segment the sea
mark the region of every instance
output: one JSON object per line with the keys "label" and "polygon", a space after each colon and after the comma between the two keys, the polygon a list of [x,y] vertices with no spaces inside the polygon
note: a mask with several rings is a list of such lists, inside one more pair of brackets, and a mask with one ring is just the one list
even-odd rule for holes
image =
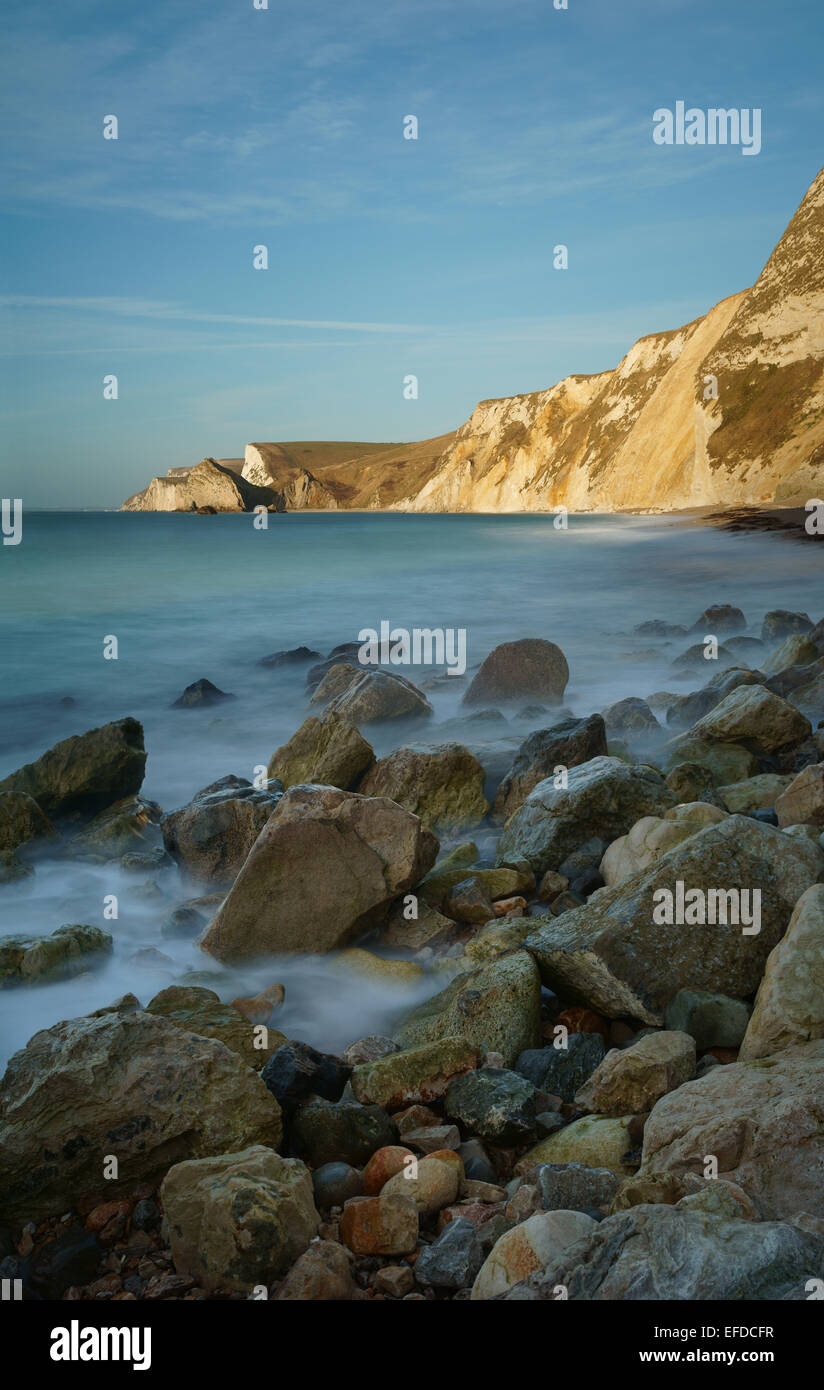
{"label": "sea", "polygon": [[[267,654],[303,646],[322,654],[388,621],[392,628],[464,630],[467,650],[467,675],[450,678],[443,669],[395,668],[424,688],[434,713],[425,721],[363,728],[379,757],[405,743],[464,741],[477,752],[494,782],[529,732],[557,721],[560,712],[506,708],[494,716],[461,706],[472,673],[496,644],[524,637],[546,637],[562,648],[571,670],[563,710],[588,715],[623,697],[698,688],[710,673],[673,671],[673,660],[705,633],[652,639],[633,630],[651,618],[692,629],[709,604],[733,604],[743,609],[749,635],[758,637],[768,609],[804,610],[817,622],[824,608],[824,543],[798,543],[781,534],[727,531],[686,517],[570,516],[564,529],[552,515],[426,515],[341,513],[272,515],[260,530],[251,515],[26,512],[20,545],[0,545],[0,619],[3,680],[0,698],[0,779],[66,737],[128,715],[143,723],[148,758],[142,794],[171,812],[227,773],[251,779],[310,714],[304,668],[261,666]],[[71,980],[0,993],[0,1066],[39,1029],[104,1006],[129,990],[143,1002],[193,969],[212,971],[222,999],[280,980],[287,990],[277,1027],[323,1050],[340,1050],[356,1038],[389,1030],[401,1011],[442,984],[431,975],[401,999],[396,990],[346,980],[325,958],[298,957],[227,975],[192,942],[160,938],[160,923],[173,907],[209,888],[191,883],[177,867],[142,876],[45,853],[30,878],[0,888],[0,934],[47,935],[66,922],[99,925],[115,936],[109,963]],[[236,698],[208,708],[174,708],[184,688],[203,677]],[[118,920],[104,919],[104,898],[118,895]],[[494,855],[494,832],[488,827],[473,838]]]}

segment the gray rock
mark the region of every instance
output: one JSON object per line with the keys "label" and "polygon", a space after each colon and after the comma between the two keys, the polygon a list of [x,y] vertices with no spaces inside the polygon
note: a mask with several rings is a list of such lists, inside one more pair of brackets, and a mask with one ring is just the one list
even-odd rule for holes
{"label": "gray rock", "polygon": [[746,1031],[751,1009],[741,1000],[709,991],[685,988],[680,990],[665,1008],[666,1029],[688,1033],[693,1037],[699,1051],[713,1047],[738,1048]]}
{"label": "gray rock", "polygon": [[538,1183],[544,1210],[580,1210],[592,1214],[591,1209],[608,1209],[620,1185],[620,1179],[611,1170],[604,1168],[593,1168],[581,1163],[541,1165],[537,1172]]}
{"label": "gray rock", "polygon": [[606,731],[602,715],[594,714],[586,718],[570,718],[531,734],[521,745],[510,769],[500,783],[494,801],[494,812],[497,818],[506,818],[513,814],[539,782],[555,774],[555,769],[560,766],[568,768],[578,766],[607,753]]}
{"label": "gray rock", "polygon": [[526,1078],[513,1071],[485,1066],[479,1070],[468,1072],[451,1083],[446,1093],[444,1106],[447,1117],[459,1121],[468,1132],[499,1146],[512,1146],[530,1142],[535,1134],[535,1088]]}
{"label": "gray rock", "polygon": [[605,1052],[604,1041],[599,1033],[573,1033],[567,1037],[567,1048],[551,1046],[522,1052],[516,1063],[516,1071],[527,1079],[538,1089],[549,1094],[560,1096],[562,1100],[571,1103],[580,1087],[586,1082],[603,1059]]}
{"label": "gray rock", "polygon": [[415,1265],[415,1277],[419,1283],[440,1288],[461,1289],[471,1286],[483,1263],[484,1256],[475,1227],[466,1219],[458,1218],[449,1222],[435,1241],[421,1250]]}
{"label": "gray rock", "polygon": [[246,779],[230,775],[199,791],[189,804],[165,817],[161,829],[166,850],[195,877],[206,882],[230,884],[239,872],[257,838],[282,796],[281,784],[269,782],[265,789],[256,788]]}

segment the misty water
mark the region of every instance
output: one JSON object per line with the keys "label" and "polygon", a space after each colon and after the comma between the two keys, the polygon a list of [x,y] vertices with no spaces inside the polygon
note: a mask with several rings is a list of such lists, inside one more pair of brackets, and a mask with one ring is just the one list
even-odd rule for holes
{"label": "misty water", "polygon": [[[712,672],[673,674],[672,660],[701,635],[665,640],[633,635],[634,626],[653,617],[690,627],[709,604],[740,605],[756,637],[766,610],[783,607],[820,617],[824,548],[768,534],[731,534],[672,518],[570,517],[567,531],[557,529],[552,516],[424,516],[344,514],[271,516],[267,531],[254,529],[251,516],[26,513],[22,544],[1,548],[0,579],[4,692],[0,700],[0,778],[63,739],[129,714],[143,723],[148,759],[142,794],[171,812],[223,775],[253,777],[310,713],[303,669],[270,669],[258,664],[269,653],[304,645],[323,654],[386,620],[394,627],[466,629],[468,672],[461,680],[433,670],[397,668],[424,687],[435,713],[427,721],[363,729],[379,756],[406,742],[466,741],[490,772],[488,795],[526,734],[557,721],[560,712],[519,718],[516,704],[501,722],[468,719],[459,706],[472,672],[497,643],[528,636],[547,637],[563,648],[571,671],[563,709],[583,716],[625,696],[696,689]],[[40,1027],[102,1007],[129,990],[143,1002],[188,971],[219,968],[191,942],[160,937],[160,924],[174,906],[210,890],[173,868],[137,874],[48,855],[30,879],[0,888],[0,933],[48,934],[66,922],[103,926],[115,939],[109,963],[63,983],[5,990],[0,997],[0,1064]],[[286,1003],[272,1020],[287,1035],[333,1051],[366,1034],[386,1031],[410,1002],[443,986],[434,975],[404,996],[330,970],[328,961],[300,956],[214,976],[223,999],[278,980],[286,985]],[[185,687],[204,676],[236,699],[208,709],[171,708]],[[494,854],[495,832],[483,828],[472,835],[485,853]],[[130,959],[147,946],[167,957],[148,966]],[[118,920],[104,920],[104,897],[118,895]],[[104,639],[118,640],[118,660],[104,660]]]}

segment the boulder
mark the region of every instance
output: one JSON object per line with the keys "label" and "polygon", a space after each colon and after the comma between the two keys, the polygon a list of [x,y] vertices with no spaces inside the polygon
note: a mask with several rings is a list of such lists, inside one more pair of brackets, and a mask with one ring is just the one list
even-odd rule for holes
{"label": "boulder", "polygon": [[334,788],[308,784],[290,788],[281,799],[257,839],[230,892],[201,941],[202,949],[224,961],[253,957],[270,951],[315,952],[342,946],[355,935],[382,922],[393,899],[408,891],[433,865],[439,844],[415,816],[385,798],[368,798]]}
{"label": "boulder", "polygon": [[340,1224],[341,1241],[358,1256],[387,1256],[408,1254],[415,1250],[418,1237],[418,1213],[414,1200],[405,1192],[353,1198],[345,1205]]}
{"label": "boulder", "polygon": [[451,1150],[439,1150],[409,1164],[386,1181],[381,1190],[381,1197],[403,1196],[412,1199],[419,1215],[425,1218],[432,1216],[456,1200],[463,1175],[463,1165],[459,1156]]}
{"label": "boulder", "polygon": [[729,604],[718,604],[707,607],[689,631],[693,633],[703,632],[715,634],[724,633],[737,633],[743,631],[747,626],[745,617],[741,609]]}
{"label": "boulder", "polygon": [[718,788],[718,794],[729,812],[747,814],[757,810],[770,809],[776,805],[777,800],[792,781],[792,776],[770,773],[766,773]]}
{"label": "boulder", "polygon": [[824,1234],[782,1222],[754,1222],[729,1216],[720,1217],[706,1210],[680,1205],[643,1205],[609,1217],[504,1296],[511,1301],[555,1301],[561,1289],[569,1301],[617,1301],[662,1300],[677,1303],[808,1298],[808,1280],[824,1275]]}
{"label": "boulder", "polygon": [[701,689],[682,696],[677,696],[671,701],[667,711],[666,722],[670,725],[689,727],[717,706],[725,696],[735,689],[743,685],[763,684],[765,675],[760,671],[754,671],[746,667],[733,666],[716,672]]}
{"label": "boulder", "polygon": [[473,868],[470,873],[466,867],[451,868],[451,856],[426,876],[417,889],[417,896],[425,903],[442,908],[451,890],[471,877],[478,883],[490,902],[496,899],[514,896],[521,892],[531,892],[535,885],[534,874],[526,863],[483,869]]}
{"label": "boulder", "polygon": [[403,900],[391,909],[381,936],[382,943],[390,947],[416,952],[426,947],[437,951],[454,943],[460,930],[455,921],[447,917],[429,904],[417,899],[414,905],[415,917],[409,917],[406,912],[412,909]]}
{"label": "boulder", "polygon": [[377,1104],[390,1111],[412,1104],[425,1103],[444,1096],[454,1080],[476,1067],[479,1060],[478,1049],[463,1038],[447,1037],[439,1041],[395,1052],[355,1067],[351,1079],[353,1093],[361,1104]]}
{"label": "boulder", "polygon": [[709,738],[700,737],[692,730],[669,740],[661,751],[665,769],[671,774],[684,764],[700,765],[707,771],[715,786],[746,780],[759,772],[759,761],[751,751],[740,743],[714,743]]}
{"label": "boulder", "polygon": [[783,827],[800,824],[824,827],[824,763],[817,763],[806,767],[794,777],[776,799],[774,804],[779,826]]}
{"label": "boulder", "polygon": [[468,1220],[459,1217],[448,1223],[433,1243],[423,1247],[415,1264],[415,1279],[421,1284],[443,1289],[463,1289],[471,1286],[483,1263],[484,1256],[475,1226]]}
{"label": "boulder", "polygon": [[396,673],[379,670],[370,670],[361,673],[350,685],[333,699],[327,709],[337,712],[356,725],[383,722],[398,719],[417,719],[431,715],[433,711],[431,705],[421,690],[410,681]]}
{"label": "boulder", "polygon": [[0,793],[0,852],[6,853],[14,851],[31,840],[41,837],[49,837],[55,834],[54,828],[35,800],[24,792],[8,790]]}
{"label": "boulder", "polygon": [[112,936],[94,925],[71,924],[62,926],[48,936],[34,937],[15,935],[0,937],[0,989],[23,985],[38,984],[68,979],[85,972],[94,964],[99,962],[112,953]]}
{"label": "boulder", "polygon": [[222,1003],[214,991],[203,987],[172,985],[159,992],[146,1007],[147,1012],[167,1019],[183,1031],[218,1040],[239,1056],[246,1065],[259,1072],[271,1057],[273,1049],[278,1048],[284,1041],[283,1035],[273,1029],[256,1027],[234,1006]]}
{"label": "boulder", "polygon": [[605,885],[612,886],[621,883],[638,871],[656,862],[671,849],[680,844],[707,826],[722,821],[726,813],[715,805],[700,801],[676,806],[664,813],[663,817],[644,817],[633,826],[628,833],[610,844],[600,864],[600,873]]}
{"label": "boulder", "polygon": [[502,644],[493,649],[481,664],[463,698],[463,704],[477,706],[527,698],[556,703],[561,702],[569,677],[569,669],[563,653],[557,645],[544,639],[528,638]]}
{"label": "boulder", "polygon": [[261,1078],[279,1103],[291,1108],[292,1104],[310,1096],[332,1101],[340,1099],[351,1074],[351,1067],[334,1054],[321,1053],[302,1041],[285,1041],[270,1055]]}
{"label": "boulder", "polygon": [[17,792],[32,797],[48,817],[60,817],[72,814],[89,817],[119,800],[138,792],[143,780],[146,758],[142,725],[135,719],[125,718],[61,741],[34,762],[23,767],[0,781],[0,792]]}
{"label": "boulder", "polygon": [[257,665],[269,668],[294,667],[321,660],[321,653],[302,646],[297,648],[275,652],[261,658]]}
{"label": "boulder", "polygon": [[[824,871],[822,851],[808,841],[790,839],[775,828],[742,816],[728,816],[719,824],[707,827],[622,883],[602,890],[586,904],[546,924],[524,943],[537,959],[545,985],[611,1018],[631,1017],[655,1026],[662,1024],[665,1007],[681,988],[712,988],[736,998],[745,998],[757,989],[768,953],[781,937],[798,898]],[[742,922],[735,921],[740,906],[751,916],[756,903],[753,892],[760,891],[760,931],[745,935]],[[681,896],[698,889],[703,896],[694,911],[685,906],[683,925],[676,923]],[[729,899],[729,892],[749,893],[749,899]]]}
{"label": "boulder", "polygon": [[729,694],[707,715],[693,726],[692,735],[715,742],[741,743],[760,754],[770,754],[809,737],[812,729],[809,720],[785,700],[759,685],[738,687]]}
{"label": "boulder", "polygon": [[598,1115],[588,1115],[576,1120],[545,1138],[525,1153],[516,1166],[516,1173],[524,1175],[543,1164],[565,1164],[580,1163],[590,1168],[607,1169],[620,1178],[631,1175],[636,1165],[623,1162],[632,1145],[628,1130],[631,1117],[610,1117]]}
{"label": "boulder", "polygon": [[581,1163],[556,1164],[547,1162],[537,1170],[538,1184],[544,1210],[555,1210],[575,1211],[594,1209],[608,1210],[613,1199],[621,1184],[619,1178],[608,1168],[594,1168]]}
{"label": "boulder", "polygon": [[314,1167],[333,1161],[345,1162],[353,1166],[360,1166],[366,1163],[377,1150],[394,1144],[397,1138],[397,1128],[382,1108],[343,1100],[336,1103],[314,1098],[301,1103],[291,1121],[290,1131],[294,1151]]}
{"label": "boulder", "polygon": [[388,959],[359,947],[350,947],[336,954],[330,964],[330,970],[337,974],[355,975],[365,980],[397,989],[408,989],[422,983],[424,972],[422,966],[414,962],[406,960]]}
{"label": "boulder", "polygon": [[521,744],[512,766],[501,782],[496,793],[494,807],[495,816],[505,820],[518,809],[532,790],[547,777],[553,777],[558,769],[578,766],[607,753],[606,731],[602,715],[594,714],[586,718],[571,718],[532,734]]}
{"label": "boulder", "polygon": [[364,1297],[353,1278],[349,1257],[343,1246],[332,1240],[315,1240],[299,1257],[274,1296],[274,1301],[352,1301]]}
{"label": "boulder", "polygon": [[738,1048],[745,1034],[750,1016],[749,1006],[743,1001],[712,991],[684,988],[679,990],[666,1007],[665,1022],[667,1029],[689,1034],[694,1040],[696,1048],[700,1051],[712,1048]]}
{"label": "boulder", "polygon": [[528,1143],[535,1137],[536,1099],[534,1086],[517,1072],[495,1067],[485,1067],[479,1070],[469,1071],[451,1082],[445,1096],[444,1109],[447,1117],[459,1122],[465,1131],[500,1147],[507,1147]]}
{"label": "boulder", "polygon": [[473,1301],[488,1300],[505,1293],[529,1275],[538,1273],[570,1247],[590,1235],[597,1225],[592,1217],[578,1211],[552,1210],[537,1213],[503,1234],[494,1245],[474,1283],[471,1296]]}
{"label": "boulder", "polygon": [[707,1154],[717,1158],[718,1172],[744,1187],[766,1220],[789,1218],[798,1213],[820,1211],[824,1197],[824,1038],[765,1057],[716,1067],[698,1079],[661,1099],[644,1125],[642,1172],[703,1173]]}
{"label": "boulder", "polygon": [[322,720],[312,716],[305,721],[288,742],[274,752],[268,766],[267,775],[270,779],[278,779],[285,789],[300,783],[315,783],[351,790],[375,761],[374,751],[355,726],[339,714],[329,712]]}
{"label": "boulder", "polygon": [[695,1074],[696,1052],[694,1040],[686,1032],[662,1031],[648,1034],[623,1050],[614,1049],[609,1052],[575,1097],[575,1104],[597,1114],[618,1116],[648,1113],[662,1096],[691,1080]]}
{"label": "boulder", "polygon": [[[316,682],[309,703],[327,707],[334,698],[347,690],[362,675],[362,668],[347,662],[338,661],[321,663],[325,668],[320,679]],[[313,677],[319,670],[314,666],[307,676],[307,685],[309,685]]]}
{"label": "boulder", "polygon": [[157,1181],[177,1160],[233,1152],[258,1142],[275,1148],[281,1140],[280,1109],[257,1075],[221,1042],[182,1031],[167,1020],[142,1011],[129,996],[119,1007],[61,1022],[39,1032],[11,1058],[0,1087],[0,1219],[8,1222],[35,1220],[64,1213],[80,1193],[100,1190],[103,1160],[108,1154],[118,1159],[119,1177],[106,1183],[114,1195],[139,1183]]}
{"label": "boulder", "polygon": [[457,922],[468,924],[483,924],[495,918],[495,910],[491,899],[481,879],[472,874],[449,888],[442,902],[442,909],[445,915]]}
{"label": "boulder", "polygon": [[282,790],[277,783],[259,789],[247,780],[234,776],[227,776],[199,791],[188,805],[166,816],[161,827],[165,848],[194,877],[205,882],[229,884],[236,878],[258,836],[281,798]]}
{"label": "boulder", "polygon": [[812,621],[806,613],[794,612],[786,610],[772,610],[765,615],[762,625],[761,638],[765,643],[774,643],[782,641],[792,635],[812,632],[814,626]]}
{"label": "boulder", "polygon": [[467,748],[457,742],[437,746],[416,745],[400,748],[378,761],[366,774],[358,789],[362,795],[388,798],[417,815],[425,826],[437,830],[460,830],[478,825],[489,811],[489,804],[483,794],[485,774],[480,762]]}
{"label": "boulder", "polygon": [[413,1010],[403,1019],[394,1037],[405,1049],[448,1038],[460,1038],[477,1048],[480,1053],[500,1052],[506,1066],[511,1066],[524,1049],[536,1046],[540,1035],[540,981],[534,962],[526,952],[518,951],[457,977],[444,990]]}
{"label": "boulder", "polygon": [[612,732],[647,734],[659,731],[661,726],[646,701],[637,697],[628,697],[612,704],[603,711],[603,717],[606,728]]}
{"label": "boulder", "polygon": [[284,1275],[316,1235],[321,1220],[315,1208],[310,1174],[301,1161],[282,1157],[267,1146],[254,1145],[240,1151],[178,1163],[169,1169],[161,1188],[161,1199],[168,1226],[172,1256],[177,1273],[192,1276],[201,1288],[229,1290],[250,1294],[257,1285],[267,1285]]}
{"label": "boulder", "polygon": [[787,637],[782,643],[768,658],[763,664],[764,671],[769,675],[777,674],[795,666],[804,666],[816,661],[818,657],[818,648],[809,638],[802,634],[796,634]]}
{"label": "boulder", "polygon": [[567,1035],[566,1046],[553,1045],[522,1052],[515,1065],[517,1071],[539,1090],[547,1094],[559,1096],[563,1102],[571,1103],[580,1089],[600,1064],[603,1059],[605,1051],[603,1039],[599,1033],[573,1033]]}
{"label": "boulder", "polygon": [[824,885],[818,883],[807,889],[798,900],[785,934],[769,955],[752,1014],[739,1053],[739,1061],[768,1057],[794,1045],[824,1038]]}
{"label": "boulder", "polygon": [[543,873],[548,869],[559,869],[564,859],[584,841],[596,836],[611,841],[624,834],[644,815],[660,815],[676,804],[674,796],[656,770],[644,765],[628,765],[614,757],[598,757],[569,771],[566,787],[556,787],[553,779],[548,778],[538,784],[506,824],[498,844],[498,862],[526,859],[536,873]]}
{"label": "boulder", "polygon": [[228,700],[235,700],[235,695],[223,691],[206,678],[200,678],[185,688],[181,696],[173,702],[172,708],[193,708],[210,707]]}

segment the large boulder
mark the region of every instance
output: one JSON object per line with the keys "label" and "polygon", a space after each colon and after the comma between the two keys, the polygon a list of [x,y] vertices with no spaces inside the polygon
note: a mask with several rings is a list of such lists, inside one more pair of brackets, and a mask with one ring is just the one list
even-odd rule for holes
{"label": "large boulder", "polygon": [[695,1071],[696,1051],[694,1040],[684,1032],[662,1031],[648,1034],[626,1049],[610,1051],[575,1097],[576,1104],[587,1110],[598,1114],[618,1116],[648,1112],[661,1097],[692,1079]]}
{"label": "large boulder", "polygon": [[774,804],[779,826],[783,827],[793,825],[802,824],[824,827],[824,762],[804,767],[777,798]]}
{"label": "large boulder", "polygon": [[20,792],[32,797],[46,815],[53,818],[74,814],[88,817],[117,801],[139,791],[144,776],[146,757],[142,724],[132,718],[125,718],[61,741],[34,762],[26,765],[0,781],[0,793],[8,791]]}
{"label": "large boulder", "polygon": [[142,1012],[128,995],[120,1006],[62,1022],[39,1032],[11,1058],[0,1086],[0,1220],[8,1223],[62,1214],[84,1193],[100,1191],[105,1162],[110,1156],[118,1160],[118,1176],[105,1184],[113,1193],[159,1179],[174,1161],[238,1150],[256,1142],[277,1147],[281,1138],[281,1110],[258,1076],[221,1042],[184,1032],[165,1019]]}
{"label": "large boulder", "polygon": [[723,821],[726,813],[718,807],[707,802],[692,802],[676,806],[664,813],[663,817],[644,817],[635,824],[625,836],[620,837],[609,845],[600,864],[600,875],[607,886],[618,884],[659,859],[672,848],[682,843],[708,825]]}
{"label": "large boulder", "polygon": [[268,766],[268,778],[279,780],[285,788],[302,783],[314,783],[335,786],[343,790],[351,790],[375,761],[373,750],[354,725],[337,713],[329,713],[322,719],[312,716],[305,721],[288,742],[274,752]]}
{"label": "large boulder", "polygon": [[328,707],[329,711],[337,712],[356,725],[383,722],[398,719],[409,720],[428,716],[433,713],[432,707],[423,692],[409,680],[396,673],[379,670],[369,670],[363,672],[332,700]]}
{"label": "large boulder", "polygon": [[484,1067],[479,1070],[469,1071],[451,1083],[446,1093],[444,1108],[447,1117],[460,1123],[465,1132],[502,1147],[530,1142],[534,1138],[536,1113],[536,1094],[534,1086],[524,1077],[516,1072],[494,1067]]}
{"label": "large boulder", "polygon": [[615,1117],[592,1114],[584,1116],[553,1132],[524,1154],[516,1166],[516,1173],[528,1175],[544,1164],[570,1164],[579,1163],[595,1169],[608,1169],[620,1178],[629,1177],[637,1164],[625,1162],[625,1157],[633,1147],[628,1128],[631,1116]]}
{"label": "large boulder", "polygon": [[98,927],[80,924],[63,925],[48,936],[33,937],[14,935],[0,938],[0,989],[18,985],[37,984],[69,978],[85,972],[94,964],[112,953],[112,936]]}
{"label": "large boulder", "polygon": [[199,791],[188,805],[166,816],[161,827],[165,848],[194,878],[217,884],[231,883],[239,872],[257,838],[283,793],[278,787],[257,788],[247,780],[234,776],[228,776]]}
{"label": "large boulder", "polygon": [[249,958],[269,952],[317,952],[337,948],[361,931],[381,923],[394,899],[408,890],[433,866],[439,843],[413,814],[384,798],[369,798],[330,787],[308,784],[290,788],[277,805],[255,843],[230,892],[201,941],[202,948],[222,961]]}
{"label": "large boulder", "polygon": [[545,700],[555,703],[561,702],[569,677],[569,668],[563,653],[557,645],[544,639],[526,638],[497,646],[484,660],[463,697],[463,703],[469,705],[492,705],[519,699]]}
{"label": "large boulder", "polygon": [[[710,825],[622,883],[601,890],[587,903],[547,923],[524,944],[536,956],[544,982],[561,994],[610,1017],[633,1017],[656,1026],[663,1022],[664,1009],[679,989],[690,987],[717,990],[736,998],[745,998],[756,990],[769,952],[783,934],[798,898],[824,871],[824,856],[819,848],[807,840],[790,838],[775,828],[742,816],[728,816],[718,825]],[[755,889],[760,891],[760,931],[744,935],[743,922],[735,922],[736,907],[753,910]],[[685,896],[698,888],[702,899],[691,910]],[[749,899],[729,899],[729,892],[749,892]],[[676,921],[683,896],[683,923]]]}
{"label": "large boulder", "polygon": [[554,778],[548,778],[538,784],[506,824],[498,844],[498,862],[526,859],[536,873],[559,868],[564,859],[586,841],[595,837],[610,841],[624,834],[644,815],[660,815],[676,804],[676,799],[656,770],[644,765],[629,765],[614,757],[598,757],[569,771],[566,787],[556,787]]}
{"label": "large boulder", "polygon": [[598,713],[585,718],[570,718],[548,728],[533,732],[521,745],[511,767],[499,785],[494,802],[494,814],[500,818],[508,818],[516,811],[539,782],[555,775],[557,769],[575,767],[608,753],[604,720]]}
{"label": "large boulder", "polygon": [[685,764],[696,764],[706,769],[715,786],[746,780],[759,772],[759,762],[753,752],[741,743],[725,742],[713,742],[708,738],[698,736],[693,729],[668,741],[661,751],[666,771],[673,770]]}
{"label": "large boulder", "polygon": [[290,740],[272,753],[267,776],[281,781],[284,787],[293,787],[300,783],[316,783],[349,792],[376,760],[371,747],[355,726],[338,714],[332,713],[319,720],[312,713]]}
{"label": "large boulder", "polygon": [[448,1038],[461,1038],[475,1046],[480,1053],[497,1052],[502,1055],[505,1066],[511,1066],[523,1051],[537,1046],[540,1033],[540,981],[534,962],[525,951],[518,951],[459,976],[444,990],[413,1010],[402,1022],[395,1034],[395,1039],[404,1049]]}
{"label": "large boulder", "polygon": [[781,641],[792,635],[811,633],[814,627],[813,622],[806,613],[783,610],[772,610],[765,615],[762,625],[761,636],[763,641],[773,643]]}
{"label": "large boulder", "polygon": [[824,1038],[824,885],[819,883],[808,888],[797,902],[785,935],[769,955],[752,1014],[739,1053],[740,1061],[769,1056],[790,1046]]}
{"label": "large boulder", "polygon": [[770,754],[799,742],[811,734],[811,726],[809,720],[785,700],[759,685],[737,686],[716,707],[693,726],[693,735],[710,741],[740,743],[761,755]]}
{"label": "large boulder", "polygon": [[178,1163],[169,1170],[161,1189],[161,1199],[168,1224],[172,1256],[177,1274],[192,1276],[200,1287],[251,1293],[256,1286],[267,1285],[284,1275],[317,1234],[320,1218],[315,1208],[310,1174],[300,1159],[284,1158],[266,1146],[254,1145],[237,1152]]}
{"label": "large boulder", "polygon": [[478,826],[490,809],[484,794],[484,770],[477,758],[464,746],[457,742],[437,746],[414,745],[400,748],[379,761],[367,772],[358,789],[362,795],[386,797],[419,816],[424,825],[435,830],[460,830]]}
{"label": "large boulder", "polygon": [[771,809],[776,805],[777,799],[792,781],[791,775],[764,773],[742,781],[719,787],[718,794],[727,810],[732,813],[748,813],[763,809]]}
{"label": "large boulder", "polygon": [[719,1216],[685,1199],[677,1205],[642,1205],[609,1217],[535,1273],[528,1276],[504,1296],[511,1301],[614,1301],[662,1300],[677,1303],[753,1300],[807,1299],[809,1280],[824,1275],[824,1237],[819,1231],[780,1222],[754,1222],[731,1215]]}
{"label": "large boulder", "polygon": [[717,1159],[718,1173],[738,1183],[748,1193],[765,1219],[785,1219],[802,1212],[819,1213],[824,1199],[824,1039],[820,1039],[767,1057],[716,1067],[698,1079],[661,1099],[645,1124],[641,1173],[667,1172],[704,1174],[707,1155]]}
{"label": "large boulder", "polygon": [[492,1299],[504,1293],[529,1275],[541,1272],[549,1263],[558,1258],[570,1247],[590,1235],[597,1223],[592,1217],[581,1212],[555,1210],[550,1212],[539,1212],[500,1236],[478,1274],[472,1287],[471,1300],[478,1301]]}

